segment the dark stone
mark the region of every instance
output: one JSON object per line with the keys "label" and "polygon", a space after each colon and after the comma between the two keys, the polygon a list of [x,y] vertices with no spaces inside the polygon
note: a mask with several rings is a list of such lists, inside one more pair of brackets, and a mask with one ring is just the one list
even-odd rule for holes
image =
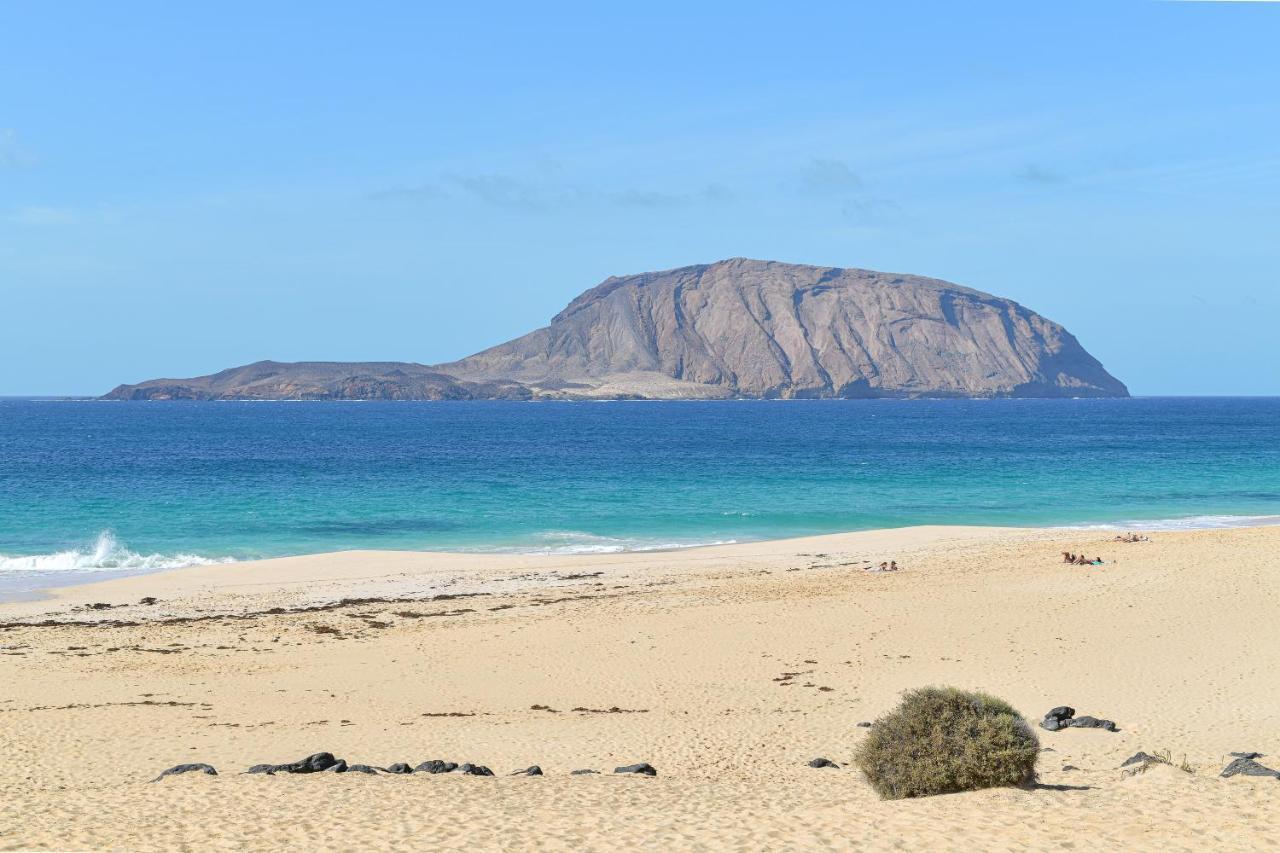
{"label": "dark stone", "polygon": [[154,597],[148,596],[140,599],[139,604],[149,606],[157,604],[158,599]]}
{"label": "dark stone", "polygon": [[344,773],[349,771],[349,767],[344,759],[339,759],[336,763],[326,769],[324,772]]}
{"label": "dark stone", "polygon": [[1068,727],[1091,728],[1100,728],[1112,732],[1119,731],[1113,721],[1101,719],[1090,716],[1074,717],[1075,709],[1068,706],[1058,706],[1046,713],[1043,720],[1038,724],[1047,731],[1057,731]]}
{"label": "dark stone", "polygon": [[1224,778],[1239,775],[1280,778],[1280,772],[1264,766],[1250,758],[1237,758],[1227,765],[1220,775]]}
{"label": "dark stone", "polygon": [[305,774],[325,771],[337,763],[337,759],[330,753],[323,752],[311,755],[299,761],[288,764],[278,765],[274,768],[276,772],[285,772],[299,774]]}
{"label": "dark stone", "polygon": [[338,760],[329,752],[314,754],[296,762],[276,765],[266,764],[253,765],[246,773],[272,775],[279,773],[305,774],[326,771],[338,764]]}
{"label": "dark stone", "polygon": [[520,775],[525,776],[543,776],[544,774],[540,766],[534,765],[527,768],[515,771],[509,775],[516,776]]}
{"label": "dark stone", "polygon": [[808,762],[808,766],[812,768],[832,768],[839,769],[840,765],[828,759],[821,757],[817,757]]}
{"label": "dark stone", "polygon": [[1264,757],[1262,753],[1254,752],[1231,752],[1230,754],[1233,758],[1254,759]]}
{"label": "dark stone", "polygon": [[1083,728],[1098,728],[1113,732],[1117,731],[1116,725],[1112,720],[1101,719],[1090,716],[1081,716],[1063,722],[1063,726]]}
{"label": "dark stone", "polygon": [[571,771],[570,775],[597,775],[601,772],[593,769],[579,769]]}
{"label": "dark stone", "polygon": [[656,769],[649,764],[645,763],[640,763],[636,764],[618,767],[613,772],[620,774],[638,774],[653,777],[657,775]]}
{"label": "dark stone", "polygon": [[857,727],[868,728],[872,726],[872,723],[868,721],[863,721],[856,723]]}
{"label": "dark stone", "polygon": [[152,781],[155,782],[168,776],[177,775],[193,772],[201,772],[207,775],[218,775],[214,767],[208,764],[202,763],[190,763],[174,766],[164,771]]}
{"label": "dark stone", "polygon": [[487,776],[491,777],[495,775],[488,767],[480,765],[475,765],[471,763],[464,763],[458,768],[458,772],[465,775],[482,776]]}
{"label": "dark stone", "polygon": [[415,772],[424,772],[432,774],[448,773],[452,772],[458,768],[457,764],[453,762],[448,762],[436,759],[423,762],[415,768]]}
{"label": "dark stone", "polygon": [[1168,763],[1165,759],[1145,753],[1144,751],[1139,751],[1122,763],[1121,768],[1135,764],[1160,763]]}
{"label": "dark stone", "polygon": [[346,767],[346,772],[367,774],[370,775],[376,775],[378,771],[375,767],[365,764],[351,764]]}
{"label": "dark stone", "polygon": [[1062,771],[1077,771],[1080,769],[1073,765],[1065,765],[1062,767]]}
{"label": "dark stone", "polygon": [[392,774],[410,774],[414,772],[414,768],[409,765],[410,764],[400,762],[402,763],[395,763],[385,768],[385,772]]}

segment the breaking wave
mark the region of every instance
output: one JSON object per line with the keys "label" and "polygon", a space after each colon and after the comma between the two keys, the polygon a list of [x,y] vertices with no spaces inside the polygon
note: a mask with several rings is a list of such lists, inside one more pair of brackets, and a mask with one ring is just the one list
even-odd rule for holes
{"label": "breaking wave", "polygon": [[1071,525],[1062,526],[1063,529],[1078,530],[1134,530],[1167,531],[1214,529],[1224,529],[1259,526],[1280,525],[1280,515],[1198,515],[1189,517],[1146,520],[1130,520],[1102,523]]}
{"label": "breaking wave", "polygon": [[141,554],[128,549],[109,531],[103,531],[90,546],[46,554],[23,556],[0,555],[0,572],[57,572],[98,571],[153,571],[219,563],[234,562],[230,558],[214,559],[192,554]]}
{"label": "breaking wave", "polygon": [[737,543],[737,539],[695,540],[688,541],[610,537],[575,531],[549,531],[535,535],[534,542],[523,545],[512,545],[472,549],[503,553],[546,554],[600,554],[667,550]]}

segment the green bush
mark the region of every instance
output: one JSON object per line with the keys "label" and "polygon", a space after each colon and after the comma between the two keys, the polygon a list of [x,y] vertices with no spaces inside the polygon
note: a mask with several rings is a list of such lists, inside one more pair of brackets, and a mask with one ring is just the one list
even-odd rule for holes
{"label": "green bush", "polygon": [[929,687],[908,692],[898,708],[874,722],[854,759],[874,789],[885,799],[918,797],[995,787],[1027,785],[1035,780],[1035,765],[1039,751],[1038,739],[1029,724],[1006,702],[985,694],[944,687]]}

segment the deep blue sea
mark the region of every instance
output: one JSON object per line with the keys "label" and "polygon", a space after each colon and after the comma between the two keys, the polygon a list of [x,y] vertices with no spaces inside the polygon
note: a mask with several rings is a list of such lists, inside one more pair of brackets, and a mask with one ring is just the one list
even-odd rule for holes
{"label": "deep blue sea", "polygon": [[927,523],[1018,525],[1125,524],[1153,528],[1246,524],[1280,514],[1280,398],[1142,398],[1129,400],[859,401],[513,403],[86,402],[0,399],[0,593],[200,562],[360,548],[510,550],[572,553],[669,547]]}

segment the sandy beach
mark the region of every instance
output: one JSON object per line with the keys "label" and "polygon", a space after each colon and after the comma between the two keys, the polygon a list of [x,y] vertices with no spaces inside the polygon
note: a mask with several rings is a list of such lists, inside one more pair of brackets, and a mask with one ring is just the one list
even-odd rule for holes
{"label": "sandy beach", "polygon": [[[1258,751],[1280,767],[1280,703],[1274,673],[1280,665],[1280,527],[1153,534],[1151,542],[1118,543],[1111,532],[921,527],[664,552],[561,556],[349,552],[187,569],[59,590],[46,600],[0,605],[0,780],[0,848],[72,850],[351,849],[1267,849],[1280,794],[1276,778],[1218,778],[1232,751]],[[883,803],[848,762],[868,722],[893,708],[903,690],[931,683],[983,690],[1008,700],[1033,722],[1057,704],[1115,721],[1121,730],[1041,731],[1040,785]],[[251,764],[290,762],[320,751],[372,765],[440,759],[488,765],[495,779],[446,775],[244,775]],[[1139,774],[1122,774],[1120,763],[1138,751],[1167,752],[1193,772],[1161,764]],[[207,761],[220,775],[190,774],[151,782],[164,768]],[[619,776],[614,767],[639,762],[657,767],[657,778]],[[1064,549],[1100,556],[1103,566],[1064,566]],[[895,574],[863,570],[890,558],[902,566]],[[541,779],[507,775],[535,763],[546,772]],[[810,769],[814,757],[830,758],[841,769]]]}

